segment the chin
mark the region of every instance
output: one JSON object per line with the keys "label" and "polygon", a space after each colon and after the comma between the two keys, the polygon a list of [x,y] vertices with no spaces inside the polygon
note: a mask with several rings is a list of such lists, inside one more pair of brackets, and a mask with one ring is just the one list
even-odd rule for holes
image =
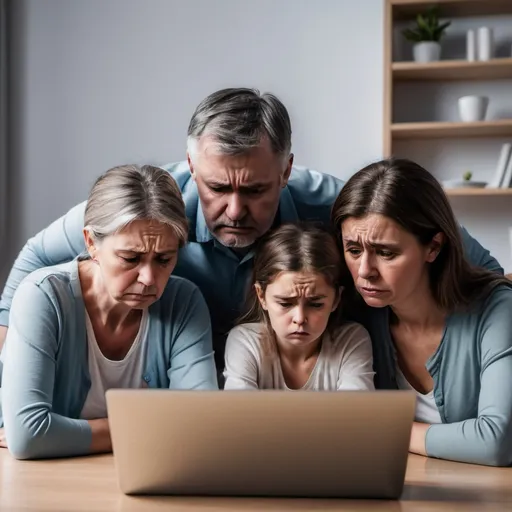
{"label": "chin", "polygon": [[369,306],[371,307],[378,308],[383,308],[389,306],[390,304],[388,300],[384,300],[377,298],[367,297],[363,297],[364,302]]}
{"label": "chin", "polygon": [[232,236],[224,236],[220,235],[216,237],[219,242],[223,245],[227,247],[234,248],[246,248],[251,246],[255,243],[256,239],[254,236],[248,237],[244,237],[240,236],[236,237]]}

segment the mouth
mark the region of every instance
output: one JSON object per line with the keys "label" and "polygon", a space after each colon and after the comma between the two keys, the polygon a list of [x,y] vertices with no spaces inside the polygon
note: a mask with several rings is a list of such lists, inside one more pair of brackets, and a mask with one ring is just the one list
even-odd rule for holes
{"label": "mouth", "polygon": [[387,290],[380,289],[376,288],[366,287],[360,287],[359,289],[361,292],[362,293],[366,295],[379,295],[387,292]]}
{"label": "mouth", "polygon": [[254,229],[250,227],[240,226],[235,227],[231,226],[221,226],[218,228],[224,231],[229,231],[237,233],[245,233],[253,230]]}
{"label": "mouth", "polygon": [[291,332],[290,336],[297,336],[301,337],[308,336],[309,334],[308,332],[302,331],[297,331],[292,333]]}

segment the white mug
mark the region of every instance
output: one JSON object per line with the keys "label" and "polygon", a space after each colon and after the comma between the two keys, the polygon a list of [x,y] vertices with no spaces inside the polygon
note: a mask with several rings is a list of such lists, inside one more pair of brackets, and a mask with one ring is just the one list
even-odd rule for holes
{"label": "white mug", "polygon": [[484,96],[465,96],[458,99],[459,115],[463,122],[473,122],[485,120],[488,105],[489,103],[489,98]]}

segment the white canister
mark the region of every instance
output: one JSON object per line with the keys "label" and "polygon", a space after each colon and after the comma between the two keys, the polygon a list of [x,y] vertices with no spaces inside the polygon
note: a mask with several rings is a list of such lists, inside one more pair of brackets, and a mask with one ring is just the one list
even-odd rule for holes
{"label": "white canister", "polygon": [[493,58],[494,50],[493,32],[491,28],[487,27],[479,27],[477,34],[477,57],[479,61],[487,61]]}
{"label": "white canister", "polygon": [[459,98],[458,103],[460,119],[464,122],[475,122],[484,120],[486,115],[487,109],[489,102],[489,98],[484,96],[466,96]]}
{"label": "white canister", "polygon": [[468,61],[475,61],[477,53],[477,47],[476,34],[475,30],[468,30],[466,36],[466,56]]}

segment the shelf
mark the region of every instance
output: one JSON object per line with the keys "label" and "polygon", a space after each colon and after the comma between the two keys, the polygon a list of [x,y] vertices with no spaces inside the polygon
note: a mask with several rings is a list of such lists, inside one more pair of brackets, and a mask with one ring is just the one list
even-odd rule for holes
{"label": "shelf", "polygon": [[455,188],[451,189],[444,189],[447,196],[488,196],[512,196],[512,188]]}
{"label": "shelf", "polygon": [[464,122],[431,122],[409,123],[395,123],[391,125],[391,134],[393,139],[439,138],[450,137],[456,138],[479,137],[487,137],[512,136],[512,119],[500,119],[502,120],[485,121],[468,123]]}
{"label": "shelf", "polygon": [[487,61],[448,60],[429,63],[401,62],[394,62],[392,65],[392,74],[394,80],[487,80],[512,78],[512,58],[501,58]]}
{"label": "shelf", "polygon": [[440,17],[447,18],[512,14],[512,0],[436,0],[432,1],[420,0],[389,0],[392,8],[392,12],[394,20],[401,20],[414,19],[418,13],[423,11],[434,4],[439,6]]}

